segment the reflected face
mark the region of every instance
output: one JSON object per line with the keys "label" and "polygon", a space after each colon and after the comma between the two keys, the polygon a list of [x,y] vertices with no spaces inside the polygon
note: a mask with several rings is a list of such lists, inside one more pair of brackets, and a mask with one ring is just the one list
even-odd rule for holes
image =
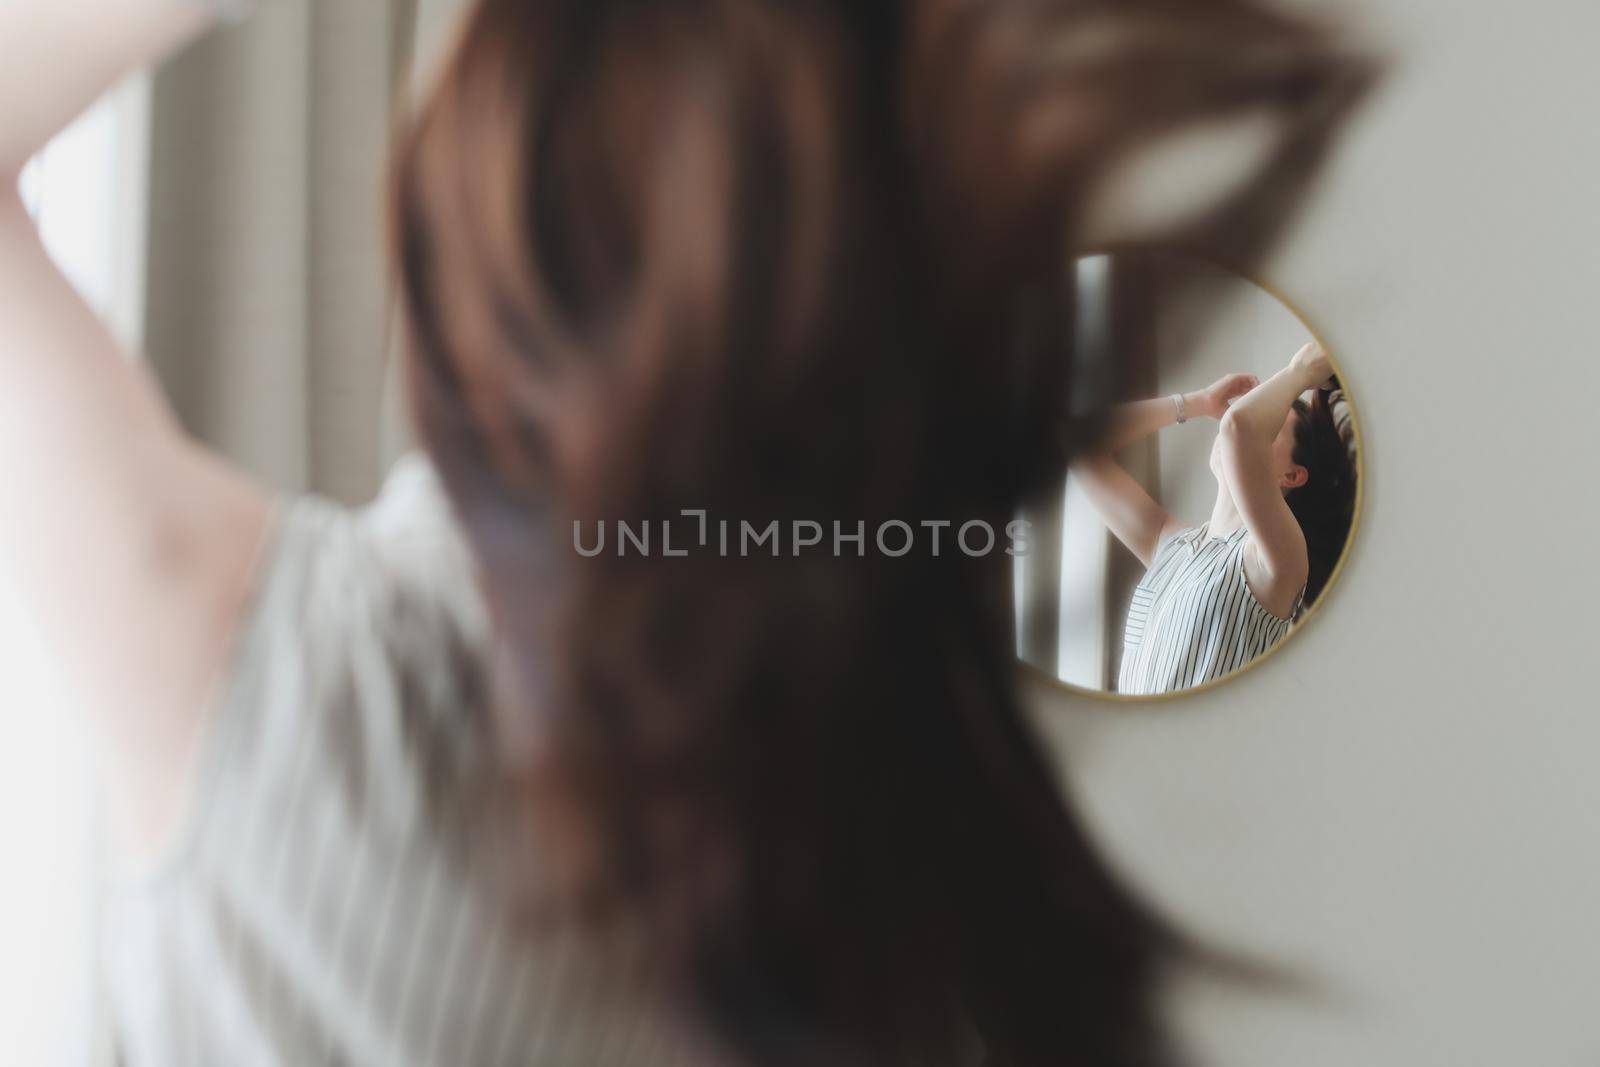
{"label": "reflected face", "polygon": [[[1291,409],[1271,446],[1271,451],[1274,469],[1280,472],[1280,489],[1287,490],[1305,483],[1307,473],[1305,468],[1295,463],[1293,457],[1297,421],[1300,417],[1298,412]],[[1213,439],[1208,466],[1220,485],[1224,482],[1220,463],[1220,431]]]}
{"label": "reflected face", "polygon": [[1296,426],[1300,416],[1298,412],[1291,410],[1272,445],[1272,454],[1275,469],[1280,472],[1280,489],[1287,490],[1303,485],[1308,475],[1304,467],[1296,464],[1293,459]]}

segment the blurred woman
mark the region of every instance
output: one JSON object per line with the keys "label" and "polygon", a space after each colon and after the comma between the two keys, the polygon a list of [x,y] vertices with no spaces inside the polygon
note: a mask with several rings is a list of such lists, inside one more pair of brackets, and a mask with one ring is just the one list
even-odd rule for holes
{"label": "blurred woman", "polygon": [[[1352,458],[1336,427],[1324,386],[1332,368],[1319,344],[1310,343],[1296,353],[1287,367],[1263,384],[1249,374],[1231,374],[1202,391],[1126,404],[1116,409],[1098,452],[1073,464],[1080,484],[1113,533],[1148,568],[1132,595],[1116,691],[1129,695],[1150,695],[1187,689],[1220,678],[1266,653],[1286,635],[1293,621],[1320,596],[1348,539],[1355,501],[1356,474]],[[1191,416],[1219,420],[1209,460],[1218,489],[1210,519],[1197,527],[1173,516],[1109,456],[1111,452]],[[1300,397],[1313,390],[1310,404]]]}
{"label": "blurred woman", "polygon": [[[723,554],[707,536],[671,552],[573,552],[567,531],[618,521],[650,530],[691,510],[710,522],[1005,521],[1061,464],[1072,311],[1058,295],[1113,167],[1164,135],[1216,120],[1273,115],[1279,135],[1257,171],[1173,237],[1250,261],[1286,217],[1367,75],[1318,28],[1238,0],[1121,3],[807,0],[484,0],[469,7],[438,85],[405,130],[394,166],[394,254],[408,321],[410,399],[421,444],[369,510],[270,492],[181,433],[155,390],[50,266],[8,181],[0,201],[0,545],[105,738],[140,875],[120,900],[111,990],[123,1063],[457,1064],[1148,1064],[1167,1058],[1149,993],[1177,943],[1106,871],[1024,723],[1014,686],[1004,556],[933,550]],[[0,6],[0,172],[9,175],[112,80],[201,32],[212,15],[192,0],[52,0]]]}

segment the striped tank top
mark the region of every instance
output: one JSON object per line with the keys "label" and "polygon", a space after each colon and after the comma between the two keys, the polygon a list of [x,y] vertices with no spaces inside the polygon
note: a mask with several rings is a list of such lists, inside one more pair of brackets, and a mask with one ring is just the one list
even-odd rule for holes
{"label": "striped tank top", "polygon": [[1249,531],[1243,526],[1225,538],[1207,537],[1208,524],[1178,532],[1163,542],[1132,598],[1126,625],[1117,692],[1127,695],[1153,695],[1191,688],[1230,674],[1274,647],[1289,631],[1292,620],[1278,618],[1262,606],[1247,586],[1242,555]]}

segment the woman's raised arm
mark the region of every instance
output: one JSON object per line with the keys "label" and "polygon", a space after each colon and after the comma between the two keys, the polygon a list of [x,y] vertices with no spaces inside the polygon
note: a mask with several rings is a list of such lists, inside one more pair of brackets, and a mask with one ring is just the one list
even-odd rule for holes
{"label": "woman's raised arm", "polygon": [[[1072,472],[1108,528],[1146,567],[1150,566],[1164,537],[1182,528],[1182,523],[1170,515],[1110,454],[1177,422],[1180,406],[1176,396],[1121,403],[1110,412],[1105,430],[1095,452],[1073,464]],[[1185,417],[1221,418],[1232,401],[1258,384],[1253,375],[1239,373],[1225,376],[1206,389],[1180,395]]]}
{"label": "woman's raised arm", "polygon": [[[1285,430],[1285,424],[1295,400],[1306,390],[1322,385],[1333,372],[1323,348],[1314,342],[1300,349],[1286,367],[1234,403],[1222,419],[1220,465],[1230,493],[1252,537],[1245,557],[1246,577],[1261,603],[1283,605],[1286,614],[1309,574],[1306,539],[1284,496],[1286,474],[1279,458],[1274,456],[1274,443]],[[1304,480],[1304,468],[1298,468],[1298,477]]]}
{"label": "woman's raised arm", "polygon": [[151,378],[119,345],[48,258],[21,201],[15,181],[25,161],[112,84],[198,35],[213,17],[203,3],[182,0],[0,0],[0,205],[0,587],[21,600],[69,688],[63,695],[89,712],[113,755],[108,769],[122,780],[118,796],[141,840],[160,837],[177,812],[213,676],[222,661],[267,520],[270,502],[266,492],[206,453],[182,433]]}
{"label": "woman's raised arm", "polygon": [[1223,377],[1205,389],[1186,393],[1119,404],[1110,411],[1102,437],[1096,444],[1097,450],[1104,452],[1118,451],[1176,422],[1181,411],[1185,418],[1196,417],[1220,419],[1234,399],[1243,395],[1258,384],[1258,379],[1248,373],[1235,373]]}
{"label": "woman's raised arm", "polygon": [[0,3],[0,100],[7,101],[0,113],[0,178],[13,183],[25,162],[59,131],[123,77],[173,51],[205,29],[215,17],[211,10],[219,5],[195,0],[5,0]]}

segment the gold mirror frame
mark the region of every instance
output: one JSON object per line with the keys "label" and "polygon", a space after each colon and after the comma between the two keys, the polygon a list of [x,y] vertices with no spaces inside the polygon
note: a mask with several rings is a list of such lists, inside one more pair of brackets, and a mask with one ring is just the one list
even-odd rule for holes
{"label": "gold mirror frame", "polygon": [[1366,447],[1360,410],[1337,353],[1298,305],[1274,285],[1214,255],[1185,248],[1132,242],[1093,247],[1080,252],[1071,260],[1075,264],[1085,259],[1122,254],[1155,254],[1191,259],[1229,273],[1265,293],[1285,307],[1327,354],[1348,404],[1355,451],[1356,490],[1349,534],[1321,595],[1278,643],[1234,671],[1201,684],[1167,693],[1131,695],[1089,688],[1063,680],[1050,671],[1033,664],[1014,651],[1014,659],[1024,673],[1062,690],[1095,700],[1128,705],[1153,705],[1192,697],[1234,683],[1273,658],[1289,645],[1311,620],[1322,613],[1330,596],[1335,593],[1361,530],[1367,489]]}

